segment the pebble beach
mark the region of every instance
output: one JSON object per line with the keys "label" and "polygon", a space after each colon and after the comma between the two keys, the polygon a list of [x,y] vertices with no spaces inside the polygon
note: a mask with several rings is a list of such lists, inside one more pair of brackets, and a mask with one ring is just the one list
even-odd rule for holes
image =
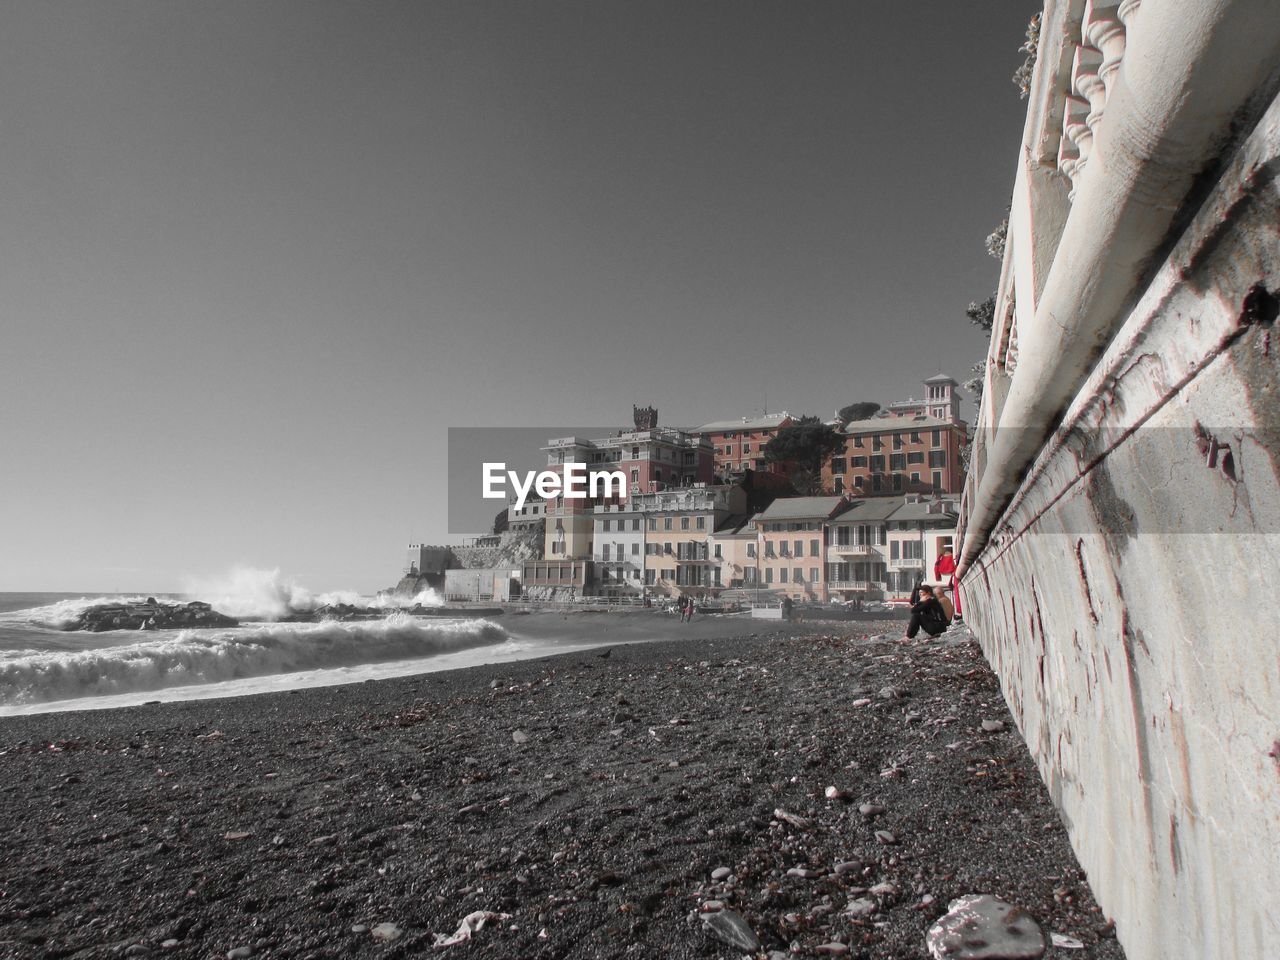
{"label": "pebble beach", "polygon": [[447,672],[245,697],[0,719],[0,955],[7,958],[188,957],[405,957],[418,954],[496,958],[927,957],[926,933],[957,897],[988,893],[1023,908],[1052,940],[1047,957],[1122,958],[1112,927],[1098,907],[987,664],[963,627],[934,640],[902,641],[900,622],[808,622],[726,639],[677,638]]}

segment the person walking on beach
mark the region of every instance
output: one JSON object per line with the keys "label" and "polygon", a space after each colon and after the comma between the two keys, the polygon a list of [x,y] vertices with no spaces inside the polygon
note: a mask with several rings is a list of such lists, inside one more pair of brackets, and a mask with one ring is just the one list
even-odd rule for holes
{"label": "person walking on beach", "polygon": [[691,623],[695,608],[695,599],[690,595],[686,600],[685,617],[686,621]]}
{"label": "person walking on beach", "polygon": [[910,608],[912,614],[905,635],[907,639],[914,639],[921,628],[931,637],[936,637],[946,630],[949,625],[943,608],[934,594],[933,586],[922,584],[919,588],[920,600]]}
{"label": "person walking on beach", "polygon": [[934,571],[935,579],[951,589],[954,600],[954,620],[962,620],[960,593],[955,574],[957,566],[951,547],[945,547],[935,562]]}

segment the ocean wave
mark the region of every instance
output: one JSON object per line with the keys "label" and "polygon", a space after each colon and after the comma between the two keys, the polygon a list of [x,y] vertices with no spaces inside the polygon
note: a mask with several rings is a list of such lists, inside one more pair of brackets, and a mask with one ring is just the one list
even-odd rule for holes
{"label": "ocean wave", "polygon": [[224,630],[183,631],[171,636],[118,646],[78,651],[21,651],[0,658],[0,704],[5,706],[117,694],[370,663],[422,658],[461,649],[499,643],[509,638],[504,628],[488,620],[421,620],[399,612],[377,621],[276,624]]}

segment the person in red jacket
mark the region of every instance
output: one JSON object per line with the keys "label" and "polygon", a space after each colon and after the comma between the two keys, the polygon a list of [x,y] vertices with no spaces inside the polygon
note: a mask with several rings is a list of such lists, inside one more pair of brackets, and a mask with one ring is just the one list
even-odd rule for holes
{"label": "person in red jacket", "polygon": [[957,566],[951,547],[946,547],[935,562],[934,571],[934,577],[936,581],[947,584],[951,590],[955,612],[955,620],[959,621],[963,620],[960,591],[955,574]]}

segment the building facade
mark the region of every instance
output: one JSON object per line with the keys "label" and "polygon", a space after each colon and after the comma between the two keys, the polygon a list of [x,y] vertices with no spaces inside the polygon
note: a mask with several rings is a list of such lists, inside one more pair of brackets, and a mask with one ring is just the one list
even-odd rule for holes
{"label": "building facade", "polygon": [[798,601],[823,602],[829,598],[825,577],[827,556],[824,545],[827,527],[836,517],[850,509],[852,501],[843,497],[796,497],[777,500],[756,518],[759,540],[761,579],[760,586]]}
{"label": "building facade", "polygon": [[732,479],[740,476],[747,470],[784,475],[788,473],[788,464],[768,463],[764,458],[764,448],[780,429],[791,424],[793,420],[787,412],[779,414],[729,421],[712,422],[696,428],[690,432],[707,439],[713,450],[715,475],[722,479]]}
{"label": "building facade", "polygon": [[909,416],[880,416],[846,424],[842,431],[846,438],[844,451],[828,460],[822,471],[823,488],[837,495],[865,497],[903,494],[907,492],[958,494],[965,480],[961,452],[967,442],[967,427],[962,421],[948,421],[921,414]]}

